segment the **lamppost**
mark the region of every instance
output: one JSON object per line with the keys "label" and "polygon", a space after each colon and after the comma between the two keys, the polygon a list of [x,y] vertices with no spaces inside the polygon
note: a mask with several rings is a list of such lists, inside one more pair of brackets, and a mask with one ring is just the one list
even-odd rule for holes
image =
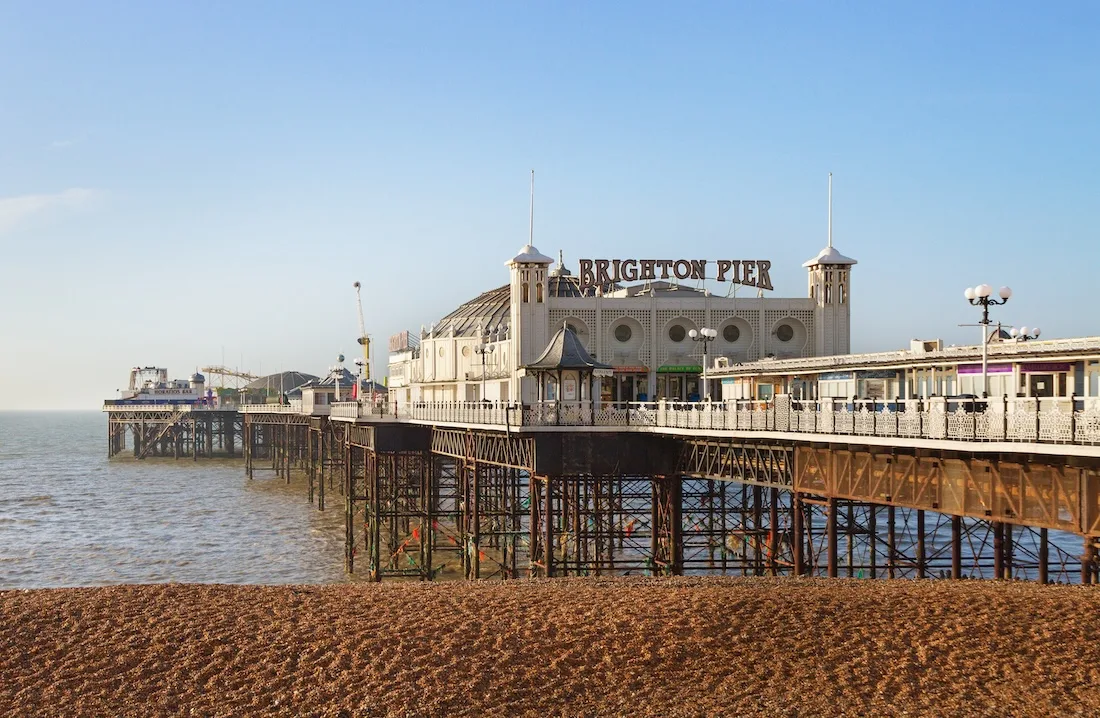
{"label": "lamppost", "polygon": [[481,398],[484,402],[486,398],[485,394],[486,374],[486,359],[487,355],[491,355],[495,350],[495,345],[489,343],[490,332],[485,332],[482,337],[482,343],[474,347],[474,352],[481,356],[482,369],[481,392]]}
{"label": "lamppost", "polygon": [[333,365],[330,369],[333,374],[335,382],[335,401],[340,402],[340,376],[343,370],[343,363],[345,359],[344,355],[342,353],[337,355],[337,364]]}
{"label": "lamppost", "polygon": [[694,329],[689,331],[689,335],[693,342],[702,342],[703,352],[703,367],[702,378],[704,391],[703,392],[703,397],[706,402],[710,400],[709,386],[707,382],[707,348],[710,342],[714,340],[717,336],[718,332],[714,329],[704,327],[698,331]]}
{"label": "lamppost", "polygon": [[362,357],[357,357],[354,362],[357,367],[357,386],[354,395],[358,402],[358,403],[362,404],[362,398],[361,393],[363,386],[363,377],[365,361]]}
{"label": "lamppost", "polygon": [[1011,289],[1005,285],[998,290],[1000,301],[991,297],[993,291],[991,286],[987,284],[981,284],[965,290],[964,295],[971,305],[982,307],[983,315],[979,323],[982,328],[982,398],[988,398],[988,345],[989,339],[988,332],[991,321],[989,317],[989,306],[1004,305],[1012,295]]}
{"label": "lamppost", "polygon": [[1038,327],[1030,328],[1023,326],[1018,329],[1014,327],[1010,330],[1010,335],[1014,338],[1023,341],[1038,339],[1041,333],[1041,329]]}

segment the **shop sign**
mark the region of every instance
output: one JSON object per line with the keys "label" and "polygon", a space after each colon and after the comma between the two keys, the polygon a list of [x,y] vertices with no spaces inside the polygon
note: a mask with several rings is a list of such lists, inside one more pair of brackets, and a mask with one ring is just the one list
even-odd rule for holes
{"label": "shop sign", "polygon": [[[707,271],[708,260],[677,260],[627,259],[623,260],[581,259],[579,282],[582,290],[595,285],[602,285],[624,281],[628,282],[676,279],[681,280],[708,280]],[[769,290],[773,289],[769,274],[771,262],[767,260],[714,260],[716,271],[713,278],[720,282],[729,282]]]}
{"label": "shop sign", "polygon": [[[974,374],[982,374],[982,364],[967,364],[965,365],[958,365],[957,369],[957,373],[961,375]],[[992,364],[987,367],[987,374],[1003,374],[1012,373],[1013,368],[1011,364]]]}
{"label": "shop sign", "polygon": [[876,379],[897,378],[898,374],[897,370],[866,370],[857,372],[857,377],[861,379]]}
{"label": "shop sign", "polygon": [[1066,372],[1071,371],[1072,367],[1071,363],[1045,362],[1036,363],[1022,364],[1020,369],[1026,373],[1045,373]]}
{"label": "shop sign", "polygon": [[657,369],[657,373],[674,373],[697,374],[701,373],[703,368],[699,365],[663,365]]}
{"label": "shop sign", "polygon": [[644,366],[613,366],[612,369],[615,374],[640,373],[648,373],[649,369]]}

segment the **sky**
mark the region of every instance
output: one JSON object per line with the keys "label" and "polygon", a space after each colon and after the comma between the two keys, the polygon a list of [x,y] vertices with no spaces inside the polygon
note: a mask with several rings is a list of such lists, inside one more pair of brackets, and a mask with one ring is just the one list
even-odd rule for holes
{"label": "sky", "polygon": [[1012,300],[992,313],[994,321],[1040,327],[1050,337],[1100,335],[1095,296],[1100,218],[1100,6],[1094,2],[606,2],[100,3],[7,0],[0,13],[0,409],[95,408],[125,385],[132,365],[167,366],[174,377],[221,362],[259,374],[292,369],[322,374],[340,352],[354,357],[358,332],[353,281],[362,281],[367,328],[375,340],[378,376],[388,335],[435,322],[462,302],[509,281],[505,264],[528,240],[529,172],[536,170],[534,245],[575,269],[578,257],[755,258],[772,260],[773,297],[806,296],[805,262],[827,242],[827,173],[834,174],[834,243],[859,262],[851,281],[853,351],[895,350],[916,337],[974,344],[980,312],[964,300],[963,289],[982,282],[1013,287]]}

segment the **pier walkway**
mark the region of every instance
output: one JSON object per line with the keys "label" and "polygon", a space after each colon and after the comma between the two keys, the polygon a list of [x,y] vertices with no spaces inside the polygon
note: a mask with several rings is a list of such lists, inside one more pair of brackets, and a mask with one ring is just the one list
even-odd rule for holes
{"label": "pier walkway", "polygon": [[[483,402],[423,402],[405,406],[367,405],[356,402],[342,402],[315,408],[314,415],[321,413],[334,420],[367,423],[391,422],[457,428],[523,433],[556,432],[628,432],[746,438],[762,438],[831,443],[861,443],[880,446],[963,449],[984,453],[1022,452],[1062,456],[1100,457],[1100,406],[1077,399],[1004,398],[999,400],[933,398],[924,400],[801,400],[780,394],[774,401],[670,402],[635,402],[594,407],[587,402],[545,402],[538,404]],[[300,401],[285,405],[243,405],[241,412],[301,414]]]}
{"label": "pier walkway", "polygon": [[782,394],[771,401],[661,402],[605,405],[553,402],[526,405],[482,402],[391,404],[284,404],[243,405],[234,410],[104,406],[111,419],[111,452],[122,451],[127,428],[139,438],[134,455],[207,456],[219,449],[244,455],[247,476],[269,469],[288,480],[295,469],[308,477],[309,499],[324,510],[327,496],[339,495],[347,518],[346,568],[376,578],[430,579],[458,569],[465,578],[618,574],[740,573],[750,575],[802,574],[828,576],[992,577],[1093,583],[1100,579],[1100,407],[1080,399],[803,400]]}

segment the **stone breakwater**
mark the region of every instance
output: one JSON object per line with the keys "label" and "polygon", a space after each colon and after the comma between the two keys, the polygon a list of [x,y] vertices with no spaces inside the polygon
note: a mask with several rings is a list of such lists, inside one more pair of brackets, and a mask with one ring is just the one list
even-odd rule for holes
{"label": "stone breakwater", "polygon": [[1096,588],[988,582],[902,582],[787,579],[590,579],[477,583],[296,586],[154,585],[0,592],[0,715],[25,716],[700,716],[735,715],[1096,715],[1100,713],[1100,595]]}

